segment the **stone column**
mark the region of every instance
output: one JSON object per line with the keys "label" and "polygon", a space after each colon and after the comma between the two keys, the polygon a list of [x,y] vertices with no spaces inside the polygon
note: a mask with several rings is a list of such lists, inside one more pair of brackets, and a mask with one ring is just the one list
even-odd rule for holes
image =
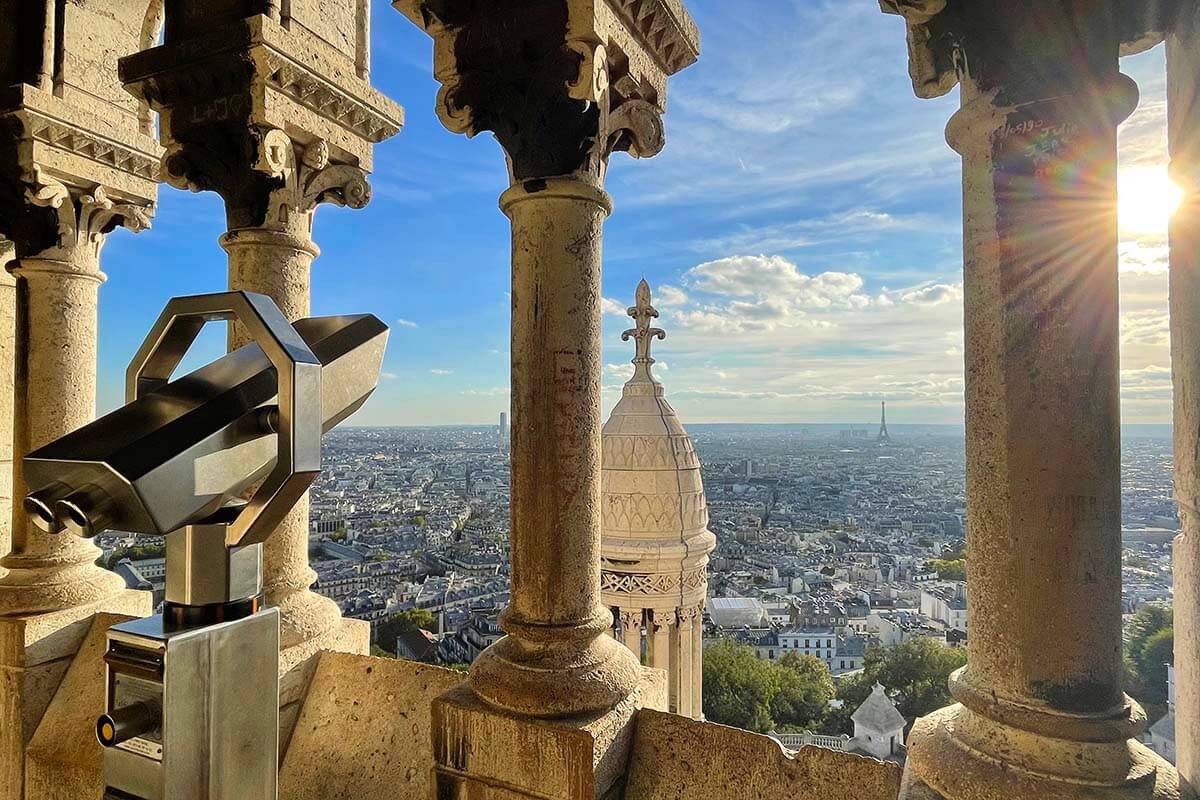
{"label": "stone column", "polygon": [[[267,604],[281,609],[281,672],[285,674],[319,649],[365,654],[370,648],[370,624],[356,620],[343,620],[337,603],[310,590],[317,578],[308,561],[309,499],[306,493],[264,544],[264,588]],[[263,226],[229,230],[219,241],[229,257],[229,288],[265,294],[273,299],[290,322],[310,315],[312,262],[320,253],[303,224],[292,230],[274,230]],[[240,324],[232,324],[229,331],[229,350],[238,349],[250,340]]]}
{"label": "stone column", "polygon": [[[116,56],[136,50],[158,33],[154,0],[76,0],[66,3],[38,0],[7,5],[4,12],[5,39],[31,45],[0,47],[0,73],[7,77],[0,105],[0,231],[15,252],[0,244],[0,413],[0,591],[0,800],[41,800],[73,794],[67,787],[88,787],[94,797],[102,792],[99,749],[78,750],[75,739],[62,735],[53,710],[69,704],[76,713],[100,713],[105,697],[101,680],[72,695],[70,701],[54,702],[62,679],[74,664],[75,672],[100,670],[99,653],[82,645],[89,630],[122,617],[152,613],[151,594],[127,590],[121,578],[96,566],[97,548],[68,534],[50,535],[32,526],[21,506],[26,492],[20,469],[22,457],[31,450],[92,420],[95,411],[97,296],[101,281],[100,250],[110,232],[120,226],[139,231],[149,224],[156,196],[159,147],[142,133],[138,103],[122,90],[116,75]],[[28,776],[40,770],[56,776],[49,786],[33,786]],[[47,745],[37,750],[31,744],[38,733]]]}
{"label": "stone column", "polygon": [[1175,494],[1178,502],[1182,532],[1175,540],[1173,552],[1176,707],[1176,762],[1182,781],[1194,791],[1200,788],[1200,11],[1193,8],[1181,14],[1175,31],[1167,37],[1170,145],[1172,178],[1185,190],[1185,200],[1171,223],[1170,278],[1171,344],[1174,393]]}
{"label": "stone column", "polygon": [[692,674],[693,686],[692,695],[693,705],[690,715],[696,719],[703,719],[703,621],[702,617],[703,607],[697,608],[693,623],[692,646]]}
{"label": "stone column", "polygon": [[15,342],[16,291],[16,280],[9,270],[15,255],[15,245],[7,239],[0,237],[0,556],[9,553],[11,549],[12,498],[13,494],[13,422]]}
{"label": "stone column", "polygon": [[[1178,787],[1175,769],[1135,740],[1145,725],[1144,712],[1122,692],[1119,347],[1117,281],[1116,130],[1137,103],[1137,89],[1118,69],[1120,41],[1113,21],[1117,4],[1083,7],[1071,0],[1050,0],[1018,13],[1004,0],[949,5],[937,16],[910,17],[910,42],[954,42],[963,107],[950,122],[947,140],[963,156],[964,190],[968,575],[971,635],[968,665],[950,681],[957,704],[920,719],[911,731],[905,781],[907,797],[996,798],[1174,797]],[[918,87],[944,85],[917,70]]]}
{"label": "stone column", "polygon": [[677,672],[678,690],[677,713],[684,716],[694,717],[694,700],[695,684],[693,674],[695,608],[688,607],[678,610],[679,648],[677,654],[677,664],[674,668]]}
{"label": "stone column", "polygon": [[[395,6],[434,38],[434,72],[441,85],[437,112],[449,130],[470,135],[493,131],[507,157],[511,184],[499,203],[512,224],[512,599],[500,621],[508,636],[487,649],[473,664],[468,686],[438,700],[433,713],[439,792],[448,797],[483,795],[500,784],[516,796],[579,798],[606,795],[621,775],[634,710],[666,703],[661,676],[640,666],[632,651],[604,633],[612,620],[600,597],[601,360],[600,327],[602,225],[613,208],[602,184],[611,152],[620,150],[651,157],[665,145],[662,117],[667,77],[696,59],[698,39],[680,4],[650,0],[637,16],[644,25],[629,24],[628,9],[619,3],[542,0],[521,4],[467,4],[398,0]],[[536,776],[520,763],[539,763]],[[497,743],[501,729],[510,739]]]}
{"label": "stone column", "polygon": [[94,564],[101,551],[89,541],[64,533],[49,533],[34,526],[19,502],[27,493],[20,466],[23,455],[90,422],[95,416],[98,290],[104,278],[98,263],[106,232],[119,223],[138,231],[149,225],[150,209],[138,205],[113,203],[101,188],[84,195],[35,168],[28,190],[28,206],[19,212],[25,219],[17,252],[14,340],[13,467],[12,549],[0,562],[7,571],[0,582],[0,665],[6,674],[3,718],[0,722],[0,798],[24,798],[24,751],[53,695],[53,688],[68,666],[91,615],[103,611],[144,616],[152,611],[149,594],[127,590],[123,578]]}
{"label": "stone column", "polygon": [[609,614],[600,603],[600,249],[602,224],[612,208],[605,192],[582,178],[549,176],[516,183],[500,201],[513,227],[512,414],[512,600],[501,621],[510,636],[482,654],[472,667],[471,680],[474,691],[494,705],[525,714],[555,716],[609,709],[631,692],[639,678],[638,661],[632,657],[634,628],[640,654],[641,612],[635,626],[629,611],[622,609],[623,636],[630,649],[620,648],[602,634]]}
{"label": "stone column", "polygon": [[650,666],[665,672],[667,676],[668,694],[668,710],[678,714],[678,675],[671,655],[673,648],[673,643],[677,643],[678,636],[674,621],[677,613],[673,610],[658,608],[652,612],[652,636],[649,650]]}
{"label": "stone column", "polygon": [[643,610],[637,610],[621,609],[620,616],[622,637],[621,641],[630,651],[640,658],[642,653],[642,630]]}
{"label": "stone column", "polygon": [[[180,189],[217,192],[225,202],[228,231],[219,242],[229,256],[229,288],[269,294],[289,320],[309,314],[311,266],[319,251],[312,238],[313,214],[322,202],[362,209],[371,197],[367,180],[374,144],[399,132],[403,110],[369,86],[364,35],[369,8],[356,0],[337,0],[309,6],[274,6],[275,11],[243,17],[233,6],[213,13],[205,0],[179,0],[168,9],[165,43],[121,60],[121,74],[128,90],[162,115],[163,179]],[[281,694],[283,728],[289,730],[305,680],[304,666],[321,649],[367,653],[370,627],[363,621],[342,619],[336,603],[311,591],[315,576],[308,563],[308,498],[303,499],[266,542],[264,552],[264,586],[268,603],[281,608],[281,671],[286,675]],[[230,330],[229,345],[236,348],[247,340],[236,324]]]}

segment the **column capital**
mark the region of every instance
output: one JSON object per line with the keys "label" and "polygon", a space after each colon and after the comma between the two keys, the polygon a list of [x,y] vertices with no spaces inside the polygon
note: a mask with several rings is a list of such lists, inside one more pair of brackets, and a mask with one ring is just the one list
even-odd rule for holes
{"label": "column capital", "polygon": [[[209,18],[199,0],[181,0],[173,9],[164,44],[121,59],[119,72],[127,90],[161,113],[160,140],[166,151],[163,160],[164,179],[180,188],[217,191],[226,202],[230,228],[264,227],[288,229],[305,220],[317,203],[328,202],[360,208],[371,198],[366,176],[372,168],[373,145],[398,133],[403,123],[403,109],[369,85],[363,41],[356,57],[328,39],[338,37],[328,30],[320,34],[321,18],[304,21],[265,13],[229,19],[219,14]],[[365,30],[365,14],[353,0],[329,3],[331,15],[343,17]]]}
{"label": "column capital", "polygon": [[[1087,77],[1087,63],[1140,52],[1161,43],[1182,8],[1181,0],[1161,0],[1152,4],[1139,0],[1103,0],[1082,10],[1068,0],[1045,0],[1015,13],[1010,3],[1000,0],[879,0],[883,12],[902,16],[906,22],[910,73],[916,95],[927,99],[947,94],[962,80],[969,79],[985,88],[1001,86],[1011,92],[1024,81],[1041,85]],[[1076,55],[1055,65],[1039,64],[1037,69],[1030,69],[1031,64],[1066,47]],[[1105,24],[1076,25],[1071,20],[1081,12]]]}
{"label": "column capital", "polygon": [[643,609],[634,609],[621,607],[619,610],[619,618],[623,629],[628,630],[635,627],[640,630],[643,623],[644,615]]}
{"label": "column capital", "polygon": [[60,264],[60,268],[48,271],[43,265],[35,269],[26,263],[17,269],[18,274],[51,271],[84,276],[103,281],[105,276],[99,271],[99,255],[108,233],[120,225],[134,232],[149,229],[154,212],[154,206],[114,201],[102,185],[87,190],[68,186],[36,165],[25,191],[25,199],[33,211],[46,208],[50,214],[30,214],[40,218],[28,228],[29,235],[23,243],[23,260],[36,259],[42,264],[49,262]]}
{"label": "column capital", "polygon": [[621,150],[639,158],[657,155],[666,144],[663,123],[668,78],[698,60],[699,32],[679,0],[542,0],[516,8],[502,3],[475,4],[471,7],[434,0],[394,0],[393,5],[434,39],[434,75],[442,86],[437,99],[437,115],[449,130],[471,136],[491,130],[507,154],[513,182],[571,174],[602,183],[610,155]]}
{"label": "column capital", "polygon": [[311,232],[312,215],[318,205],[325,203],[357,209],[365,207],[372,197],[367,173],[358,165],[332,162],[329,143],[319,138],[303,144],[278,128],[252,126],[209,140],[200,139],[190,144],[174,142],[167,148],[162,161],[162,180],[177,188],[197,192],[209,190],[217,192],[225,200],[231,229],[256,228],[297,233],[306,238]]}

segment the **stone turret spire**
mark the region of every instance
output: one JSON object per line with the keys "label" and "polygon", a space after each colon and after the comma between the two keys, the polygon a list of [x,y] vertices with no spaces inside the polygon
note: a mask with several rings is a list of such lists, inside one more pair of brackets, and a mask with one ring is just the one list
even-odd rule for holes
{"label": "stone turret spire", "polygon": [[635,305],[627,310],[637,326],[622,333],[623,340],[635,339],[634,374],[624,386],[622,397],[603,429],[602,510],[602,600],[614,612],[620,639],[640,658],[645,650],[646,663],[668,672],[670,710],[686,716],[701,718],[702,616],[707,590],[707,562],[716,540],[707,527],[708,517],[699,464],[692,442],[664,396],[664,387],[650,373],[652,340],[665,338],[665,331],[651,325],[659,315],[651,303],[651,289],[644,279],[637,286]]}
{"label": "stone turret spire", "polygon": [[635,328],[624,331],[622,335],[622,341],[635,340],[636,346],[635,358],[631,361],[635,366],[635,372],[629,383],[657,383],[650,372],[650,366],[656,362],[650,355],[651,342],[655,339],[662,340],[666,338],[665,330],[651,326],[652,321],[660,316],[651,303],[651,291],[648,282],[643,278],[637,286],[634,306],[628,308],[627,314],[635,320]]}

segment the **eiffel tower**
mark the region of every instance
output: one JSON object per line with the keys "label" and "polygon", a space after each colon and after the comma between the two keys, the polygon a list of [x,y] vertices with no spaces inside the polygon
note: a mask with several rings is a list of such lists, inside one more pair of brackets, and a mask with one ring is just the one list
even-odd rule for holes
{"label": "eiffel tower", "polygon": [[891,441],[890,436],[888,432],[886,418],[886,401],[881,401],[881,420],[880,429],[877,438],[877,442],[881,444],[888,443]]}

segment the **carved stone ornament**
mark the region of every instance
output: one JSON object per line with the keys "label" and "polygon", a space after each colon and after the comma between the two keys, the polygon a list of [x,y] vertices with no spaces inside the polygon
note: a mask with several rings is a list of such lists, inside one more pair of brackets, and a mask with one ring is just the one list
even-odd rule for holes
{"label": "carved stone ornament", "polygon": [[933,24],[936,17],[945,11],[948,0],[880,0],[881,9],[886,13],[901,15],[906,22],[910,75],[916,95],[922,98],[940,97],[952,91],[959,80],[955,53],[956,43]]}
{"label": "carved stone ornament", "polygon": [[621,609],[619,613],[619,618],[622,629],[628,631],[641,628],[644,614],[641,609],[634,610],[626,609]]}
{"label": "carved stone ornament", "polygon": [[192,191],[215,190],[225,198],[229,207],[231,227],[262,227],[286,231],[298,228],[311,233],[312,214],[318,205],[326,203],[358,209],[367,206],[372,196],[366,173],[355,165],[330,163],[330,147],[321,139],[306,145],[295,143],[282,129],[251,129],[246,145],[238,154],[235,141],[222,143],[224,153],[198,144],[174,145],[163,155],[162,178],[172,186]]}
{"label": "carved stone ornament", "polygon": [[[418,0],[396,0],[396,5],[435,39],[435,76],[442,86],[437,99],[437,113],[448,130],[472,136],[487,130],[493,132],[506,152],[514,181],[575,174],[602,180],[612,152],[625,151],[638,158],[656,156],[665,146],[663,115],[666,76],[695,60],[695,45],[681,43],[688,40],[678,20],[669,25],[663,0],[643,0],[621,3],[626,28],[621,31],[625,48],[644,47],[647,41],[662,43],[671,35],[680,36],[663,49],[653,47],[636,59],[621,50],[617,37],[596,30],[589,6],[555,0],[536,1],[537,10],[500,3],[467,6]],[[630,64],[652,65],[651,74],[635,74]],[[643,41],[640,23],[650,25],[655,35]]]}
{"label": "carved stone ornament", "polygon": [[120,224],[137,233],[150,228],[154,207],[117,203],[108,197],[104,187],[98,186],[91,193],[74,196],[66,185],[35,167],[26,190],[26,198],[32,205],[53,209],[57,214],[56,241],[38,256],[78,264],[96,264],[107,234]]}

